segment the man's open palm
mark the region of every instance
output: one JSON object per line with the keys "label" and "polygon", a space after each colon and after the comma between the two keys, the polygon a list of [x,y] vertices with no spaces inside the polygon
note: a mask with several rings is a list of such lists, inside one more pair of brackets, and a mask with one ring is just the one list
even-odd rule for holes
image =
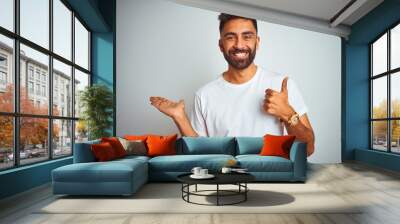
{"label": "man's open palm", "polygon": [[152,105],[158,109],[161,112],[172,118],[179,116],[181,116],[183,113],[184,115],[184,101],[182,100],[178,101],[180,102],[175,102],[165,98],[161,97],[150,97],[150,99],[151,105]]}

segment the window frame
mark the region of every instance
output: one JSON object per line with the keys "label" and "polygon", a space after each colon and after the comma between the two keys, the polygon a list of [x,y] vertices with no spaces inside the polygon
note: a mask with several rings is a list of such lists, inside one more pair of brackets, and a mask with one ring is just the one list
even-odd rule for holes
{"label": "window frame", "polygon": [[[57,60],[71,67],[71,81],[72,85],[71,90],[72,95],[71,104],[74,105],[75,101],[75,69],[87,74],[89,78],[88,86],[92,86],[91,51],[91,41],[92,31],[79,15],[72,8],[65,0],[59,0],[67,9],[71,11],[71,16],[70,20],[71,24],[71,59],[67,59],[53,51],[53,34],[54,30],[53,26],[54,22],[53,11],[53,0],[48,0],[49,4],[49,44],[48,49],[27,39],[20,35],[20,0],[13,0],[13,7],[14,13],[13,18],[14,22],[13,26],[14,30],[12,31],[0,26],[0,34],[13,40],[13,60],[11,74],[14,80],[14,90],[13,97],[14,106],[13,112],[4,112],[0,111],[0,116],[11,116],[13,120],[13,152],[14,156],[13,166],[10,167],[0,168],[0,172],[40,163],[52,160],[56,160],[68,157],[73,156],[75,139],[75,130],[76,122],[80,118],[75,116],[75,109],[73,106],[70,116],[59,116],[53,115],[53,98],[54,94],[53,83],[53,60]],[[48,97],[48,113],[45,115],[20,113],[20,43],[48,56],[49,60],[48,65],[48,76],[46,82],[45,93]],[[19,143],[20,139],[20,119],[25,117],[30,118],[43,118],[47,119],[48,125],[47,147],[48,153],[47,158],[36,162],[21,164],[20,157]],[[53,138],[53,121],[62,120],[71,121],[71,154],[59,156],[54,156]],[[88,70],[75,63],[75,18],[81,23],[88,32]],[[33,72],[33,78],[32,80],[35,86],[36,80],[36,68]],[[28,72],[26,75],[27,81],[31,80]],[[41,75],[37,83],[42,83]]]}
{"label": "window frame", "polygon": [[[392,75],[396,75],[396,73],[400,72],[400,67],[391,69],[391,30],[396,27],[400,25],[400,21],[397,21],[388,28],[374,39],[368,43],[369,51],[369,100],[369,148],[370,150],[382,152],[394,154],[400,154],[400,152],[392,152],[392,128],[391,122],[393,121],[400,120],[400,117],[392,117],[392,105],[391,93],[392,89],[391,83]],[[386,118],[373,118],[373,82],[374,80],[382,77],[386,77],[387,95],[387,103],[386,107],[387,113]],[[373,72],[373,44],[385,35],[387,33],[387,64],[386,71],[382,73],[374,75]],[[386,139],[386,151],[381,150],[374,148],[373,139],[373,125],[372,125],[374,121],[386,121],[387,130],[386,131],[387,138]]]}

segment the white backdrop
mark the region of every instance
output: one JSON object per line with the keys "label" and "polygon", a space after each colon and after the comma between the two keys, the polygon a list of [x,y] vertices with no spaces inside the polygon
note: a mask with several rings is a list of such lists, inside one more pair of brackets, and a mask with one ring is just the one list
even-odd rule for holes
{"label": "white backdrop", "polygon": [[[219,23],[217,17],[219,13],[201,9],[194,8],[163,0],[117,0],[117,63],[116,67],[117,103],[117,135],[154,133],[159,134],[170,134],[179,132],[172,120],[167,117],[151,106],[149,100],[149,96],[162,96],[175,100],[184,99],[187,113],[191,112],[193,98],[195,91],[205,84],[213,80],[227,68],[227,64],[218,48],[219,33],[218,28]],[[308,159],[316,163],[336,163],[341,161],[341,51],[341,41],[339,37],[258,21],[259,33],[261,44],[255,60],[257,65],[285,74],[296,81],[302,93],[309,110],[308,114],[316,136],[316,152]]]}

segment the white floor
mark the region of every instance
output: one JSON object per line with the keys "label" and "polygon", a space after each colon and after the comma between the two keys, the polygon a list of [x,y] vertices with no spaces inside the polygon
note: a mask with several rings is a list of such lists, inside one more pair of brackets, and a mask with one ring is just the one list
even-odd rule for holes
{"label": "white floor", "polygon": [[[344,164],[324,165],[311,165],[307,183],[317,184],[332,192],[347,201],[352,200],[365,205],[360,213],[350,214],[346,213],[326,214],[309,213],[305,214],[40,214],[34,213],[44,204],[54,201],[49,184],[13,197],[0,202],[0,223],[27,223],[31,224],[68,223],[82,223],[86,224],[93,223],[122,224],[135,223],[142,224],[153,223],[171,224],[186,223],[212,224],[227,223],[231,224],[244,223],[248,224],[269,223],[380,223],[400,223],[400,174],[391,172],[357,163],[348,163]],[[316,199],[314,203],[320,203]]]}

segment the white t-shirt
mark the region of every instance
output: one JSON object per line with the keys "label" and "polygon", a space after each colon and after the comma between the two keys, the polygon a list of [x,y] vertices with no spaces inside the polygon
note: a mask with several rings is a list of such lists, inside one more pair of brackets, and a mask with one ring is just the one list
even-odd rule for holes
{"label": "white t-shirt", "polygon": [[[258,66],[256,73],[249,81],[241,84],[233,84],[228,82],[224,79],[222,74],[215,80],[207,84],[201,88],[195,93],[193,110],[191,116],[191,122],[193,127],[199,136],[249,136],[260,137],[266,134],[281,135],[285,133],[284,128],[277,118],[267,113],[263,110],[263,103],[265,96],[265,89],[270,88],[276,91],[281,91],[282,82],[285,76],[271,71],[266,70]],[[307,108],[301,95],[294,81],[289,78],[287,83],[289,103],[300,116],[307,112]]]}

